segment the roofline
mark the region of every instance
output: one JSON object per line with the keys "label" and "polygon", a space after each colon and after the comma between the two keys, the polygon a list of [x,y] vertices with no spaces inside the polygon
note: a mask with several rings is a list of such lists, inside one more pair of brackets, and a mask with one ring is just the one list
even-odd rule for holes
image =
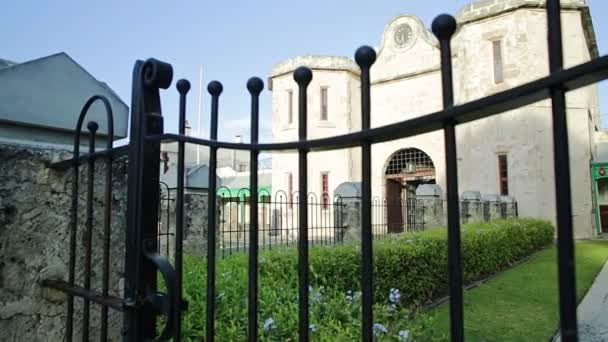
{"label": "roofline", "polygon": [[62,53],[58,53],[64,55],[83,71],[92,79],[100,84],[103,88],[108,90],[115,98],[129,110],[129,107],[115,91],[106,83],[97,79],[86,69],[82,66],[75,60],[65,52],[60,52]]}
{"label": "roofline", "polygon": [[[10,120],[0,118],[0,125],[4,124],[14,126],[29,127],[39,129],[43,129],[49,131],[60,133],[74,134],[74,129],[65,128],[48,126],[25,122],[18,122]],[[130,137],[128,130],[124,136],[119,134],[115,132],[114,135],[114,141]],[[99,131],[101,132],[96,133],[97,136],[105,137],[109,136],[107,132],[103,132]],[[88,130],[83,129],[81,132],[81,135],[88,136]]]}
{"label": "roofline", "polygon": [[274,78],[281,77],[290,74],[299,66],[306,66],[313,70],[335,72],[346,72],[358,76],[360,73],[357,64],[351,59],[347,57],[341,56],[315,55],[300,55],[282,61],[274,65],[271,70],[268,79],[268,88],[272,91],[272,82]]}
{"label": "roofline", "polygon": [[[458,29],[457,34],[463,26],[480,21],[523,9],[535,9],[546,8],[546,0],[522,0],[509,4],[505,4],[506,8],[493,12],[489,11],[478,15],[470,15],[469,19],[466,14],[470,14],[474,5],[479,5],[485,1],[473,1],[461,7],[455,16],[458,23]],[[581,12],[582,27],[586,38],[586,42],[592,59],[599,57],[599,53],[595,31],[590,13],[590,9],[587,0],[570,0],[575,2],[571,2],[562,4],[561,10],[572,10]],[[359,70],[355,63],[346,57],[340,56],[302,55],[287,59],[275,64],[271,70],[268,80],[269,89],[272,90],[272,82],[274,78],[284,76],[296,69],[294,68],[285,68],[285,70],[280,70],[281,66],[294,62],[298,59],[309,58],[342,58],[353,63],[355,67],[352,71],[344,68],[329,68],[317,67],[306,65],[314,70],[335,71],[350,71],[359,76]],[[402,14],[392,18],[385,27],[381,40],[381,46],[378,52],[379,56],[383,49],[385,33],[390,24],[400,17],[409,16],[420,21],[418,16],[410,14]],[[436,46],[432,38],[427,35],[431,32],[423,25],[421,25],[425,28],[424,37],[430,44]],[[488,2],[487,6],[501,2]]]}
{"label": "roofline", "polygon": [[115,91],[108,85],[104,85],[105,83],[97,79],[88,71],[71,57],[70,55],[65,52],[61,51],[53,54],[41,57],[27,61],[22,63],[18,63],[8,66],[4,68],[0,68],[0,73],[10,70],[15,69],[21,66],[39,62],[48,59],[59,56],[64,56],[66,57],[81,70],[93,80],[109,91],[111,95],[117,99],[125,108],[129,109],[129,107]]}

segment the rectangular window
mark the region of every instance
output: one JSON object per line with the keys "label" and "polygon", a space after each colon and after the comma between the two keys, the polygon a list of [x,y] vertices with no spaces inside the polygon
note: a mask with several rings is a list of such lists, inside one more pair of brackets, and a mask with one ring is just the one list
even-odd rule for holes
{"label": "rectangular window", "polygon": [[329,186],[328,181],[329,173],[327,172],[322,172],[321,175],[321,188],[322,204],[322,208],[324,209],[328,209],[329,203]]}
{"label": "rectangular window", "polygon": [[494,83],[501,83],[504,81],[503,64],[503,60],[502,41],[500,40],[492,41],[493,55]]}
{"label": "rectangular window", "polygon": [[287,173],[288,193],[288,203],[289,209],[292,209],[293,207],[293,176],[291,172],[290,172],[288,173]]}
{"label": "rectangular window", "polygon": [[502,154],[498,156],[498,166],[499,180],[500,194],[505,196],[509,194],[508,173],[508,162],[507,155],[503,154]]}
{"label": "rectangular window", "polygon": [[325,121],[329,120],[328,119],[328,88],[326,87],[322,87],[321,90],[321,107],[320,120]]}
{"label": "rectangular window", "polygon": [[288,95],[288,124],[292,124],[293,122],[293,93],[292,89],[287,91]]}

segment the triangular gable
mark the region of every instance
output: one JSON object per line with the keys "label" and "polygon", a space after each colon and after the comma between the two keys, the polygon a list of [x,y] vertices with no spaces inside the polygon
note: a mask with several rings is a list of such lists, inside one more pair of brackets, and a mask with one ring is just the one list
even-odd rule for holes
{"label": "triangular gable", "polygon": [[[106,96],[111,104],[114,116],[114,131],[116,139],[127,136],[128,107],[115,93],[102,83],[98,81],[65,53],[59,53],[42,58],[0,69],[0,120],[19,125],[40,127],[60,131],[73,131],[80,111],[87,99],[97,94]],[[85,123],[92,120],[97,121],[100,127],[99,134],[107,134],[106,116],[102,106],[97,104],[92,107]]]}
{"label": "triangular gable", "polygon": [[373,67],[372,71],[373,82],[383,81],[410,75],[415,75],[439,68],[439,57],[438,42],[431,32],[428,31],[420,19],[413,15],[404,14],[394,18],[386,25],[383,35],[380,49],[377,60]]}

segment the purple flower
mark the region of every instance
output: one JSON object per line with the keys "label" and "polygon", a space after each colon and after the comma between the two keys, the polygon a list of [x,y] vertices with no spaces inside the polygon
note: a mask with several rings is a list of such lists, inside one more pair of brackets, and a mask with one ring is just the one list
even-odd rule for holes
{"label": "purple flower", "polygon": [[266,333],[267,332],[271,330],[276,329],[276,325],[274,320],[272,319],[274,318],[270,318],[266,319],[263,325],[263,329]]}
{"label": "purple flower", "polygon": [[407,341],[409,337],[409,331],[407,330],[402,330],[398,332],[398,336],[399,341]]}
{"label": "purple flower", "polygon": [[399,302],[401,295],[398,289],[394,288],[391,288],[389,294],[389,301],[394,304],[396,304]]}
{"label": "purple flower", "polygon": [[374,333],[375,335],[379,335],[384,334],[388,332],[387,328],[383,325],[379,323],[374,323],[373,327]]}
{"label": "purple flower", "polygon": [[346,297],[346,300],[350,303],[348,304],[352,303],[353,299],[353,293],[350,289],[349,292],[348,290],[345,299]]}

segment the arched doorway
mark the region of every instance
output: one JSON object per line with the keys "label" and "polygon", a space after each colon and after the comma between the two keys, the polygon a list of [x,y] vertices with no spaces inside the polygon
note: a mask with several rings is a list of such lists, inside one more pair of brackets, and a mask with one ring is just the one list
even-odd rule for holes
{"label": "arched doorway", "polygon": [[388,232],[391,233],[401,232],[407,220],[408,215],[413,217],[413,213],[410,213],[411,209],[415,207],[415,193],[418,186],[422,184],[435,184],[435,169],[434,164],[430,156],[420,149],[414,148],[405,148],[397,151],[390,156],[385,167],[385,173],[386,219]]}

